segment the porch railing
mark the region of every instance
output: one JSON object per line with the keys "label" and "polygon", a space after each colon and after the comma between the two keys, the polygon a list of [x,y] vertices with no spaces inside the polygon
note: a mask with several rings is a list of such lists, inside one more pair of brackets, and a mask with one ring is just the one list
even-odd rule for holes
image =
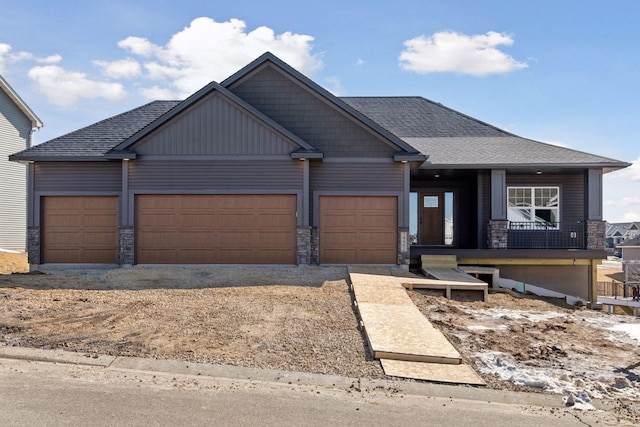
{"label": "porch railing", "polygon": [[510,221],[508,228],[508,248],[513,249],[585,249],[585,235],[584,222],[580,221],[576,222],[516,222]]}

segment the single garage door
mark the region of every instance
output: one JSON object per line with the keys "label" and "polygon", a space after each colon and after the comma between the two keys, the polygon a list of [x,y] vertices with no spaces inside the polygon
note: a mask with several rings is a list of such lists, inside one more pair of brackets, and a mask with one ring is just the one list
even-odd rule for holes
{"label": "single garage door", "polygon": [[398,208],[397,197],[385,196],[320,196],[319,201],[319,228],[320,262],[324,264],[397,264],[397,212]]}
{"label": "single garage door", "polygon": [[118,197],[114,196],[47,196],[41,198],[41,263],[90,263],[113,264],[117,263],[119,242]]}
{"label": "single garage door", "polygon": [[137,195],[135,201],[136,263],[141,264],[296,264],[296,195]]}

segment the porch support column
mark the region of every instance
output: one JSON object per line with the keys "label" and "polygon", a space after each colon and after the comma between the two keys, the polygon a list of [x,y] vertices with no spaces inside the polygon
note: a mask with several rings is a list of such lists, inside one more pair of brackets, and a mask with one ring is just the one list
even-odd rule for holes
{"label": "porch support column", "polygon": [[398,254],[397,263],[403,268],[408,269],[410,262],[409,226],[410,218],[409,206],[410,186],[410,162],[402,162],[403,172],[403,193],[400,201],[399,202],[399,213],[398,217],[399,221],[398,236]]}
{"label": "porch support column", "polygon": [[27,209],[27,254],[29,266],[31,271],[37,270],[39,265],[41,262],[41,233],[39,221],[39,214],[36,218],[35,171],[35,165],[32,161],[27,164],[27,197],[26,201]]}
{"label": "porch support column", "polygon": [[121,171],[122,175],[122,182],[120,198],[120,219],[119,242],[119,247],[118,260],[119,264],[129,266],[133,265],[135,261],[135,231],[133,227],[132,219],[129,214],[129,165],[130,161],[126,159],[122,161]]}
{"label": "porch support column", "polygon": [[506,170],[491,170],[491,220],[507,220],[507,193]]}
{"label": "porch support column", "polygon": [[303,187],[301,197],[301,206],[299,209],[297,224],[297,240],[296,263],[299,265],[307,265],[312,263],[312,232],[309,221],[309,211],[310,207],[309,198],[309,177],[310,169],[309,160],[301,160],[303,164]]}
{"label": "porch support column", "polygon": [[507,209],[507,195],[506,170],[491,170],[491,193],[490,191],[491,206],[490,219],[487,232],[488,247],[492,249],[508,249],[508,232]]}
{"label": "porch support column", "polygon": [[606,221],[595,221],[587,220],[585,229],[586,235],[586,250],[597,250],[604,251],[605,247]]}
{"label": "porch support column", "polygon": [[602,169],[589,169],[586,173],[585,181],[586,193],[585,203],[586,219],[590,221],[601,221],[603,218],[603,173]]}

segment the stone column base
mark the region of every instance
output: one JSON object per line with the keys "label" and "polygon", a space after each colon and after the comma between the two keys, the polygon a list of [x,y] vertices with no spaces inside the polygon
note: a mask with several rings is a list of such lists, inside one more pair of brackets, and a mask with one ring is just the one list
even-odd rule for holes
{"label": "stone column base", "polygon": [[134,239],[135,234],[133,227],[120,227],[119,246],[118,263],[122,265],[133,265],[135,260]]}
{"label": "stone column base", "polygon": [[311,260],[311,227],[307,226],[299,226],[297,229],[297,259],[296,263],[299,265],[306,265],[310,264]]}
{"label": "stone column base", "polygon": [[27,227],[27,247],[28,261],[31,266],[36,266],[41,264],[41,238],[40,227]]}

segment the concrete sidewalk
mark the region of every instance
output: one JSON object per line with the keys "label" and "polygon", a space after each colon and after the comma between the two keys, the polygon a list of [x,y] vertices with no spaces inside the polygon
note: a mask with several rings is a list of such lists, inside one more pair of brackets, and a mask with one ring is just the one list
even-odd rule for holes
{"label": "concrete sidewalk", "polygon": [[[352,378],[330,375],[283,371],[253,368],[163,360],[69,352],[60,350],[53,350],[0,346],[0,365],[3,359],[16,359],[37,362],[91,366],[111,370],[170,374],[252,381],[258,382],[345,389],[365,392],[388,391],[409,395],[428,396],[535,406],[553,408],[565,407],[562,396],[540,393],[515,392],[465,386],[457,386],[401,380],[384,380],[361,378]],[[615,402],[603,400],[589,402],[598,409],[609,410],[615,406]]]}

